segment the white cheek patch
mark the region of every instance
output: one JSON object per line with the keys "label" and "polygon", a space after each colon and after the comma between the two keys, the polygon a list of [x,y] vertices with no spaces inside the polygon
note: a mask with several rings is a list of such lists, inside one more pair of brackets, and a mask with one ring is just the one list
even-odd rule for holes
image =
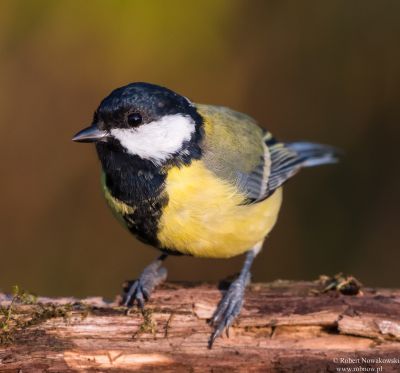
{"label": "white cheek patch", "polygon": [[156,164],[160,165],[166,160],[172,157],[172,155],[181,149],[184,142],[189,141],[195,130],[195,124],[191,117],[179,114],[166,116],[157,121],[142,125],[137,128],[122,129],[116,128],[111,130],[111,135],[117,139],[129,154],[137,155],[143,159],[150,160]]}

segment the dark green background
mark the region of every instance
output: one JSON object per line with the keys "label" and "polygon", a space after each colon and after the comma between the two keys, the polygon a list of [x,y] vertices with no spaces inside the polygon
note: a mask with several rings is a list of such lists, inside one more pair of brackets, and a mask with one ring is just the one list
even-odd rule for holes
{"label": "dark green background", "polygon": [[[156,256],[157,252],[140,244],[118,225],[106,206],[99,187],[99,166],[93,147],[74,144],[70,139],[75,132],[90,123],[92,115],[100,100],[114,88],[135,81],[147,81],[167,86],[198,102],[225,105],[250,114],[279,138],[287,140],[306,139],[334,145],[345,149],[346,157],[339,165],[304,171],[285,186],[283,207],[277,227],[271,234],[254,266],[254,281],[269,281],[277,278],[314,279],[321,273],[330,274],[343,271],[353,274],[366,284],[378,286],[400,286],[399,263],[399,230],[400,10],[400,1],[281,1],[212,0],[208,1],[4,1],[0,2],[0,61],[1,187],[0,241],[1,249],[0,288],[8,291],[13,283],[35,292],[50,295],[112,295],[118,292],[121,281],[136,276],[143,267]],[[243,259],[219,260],[172,258],[167,262],[171,280],[217,280],[237,271]]]}

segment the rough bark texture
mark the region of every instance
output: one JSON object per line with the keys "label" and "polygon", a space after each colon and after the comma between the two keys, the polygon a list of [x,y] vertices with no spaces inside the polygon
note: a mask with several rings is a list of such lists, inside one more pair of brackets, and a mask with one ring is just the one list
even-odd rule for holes
{"label": "rough bark texture", "polygon": [[[322,285],[315,283],[277,281],[270,284],[254,284],[247,290],[245,304],[240,317],[230,332],[230,337],[218,338],[212,350],[206,348],[211,329],[207,322],[221,296],[221,292],[211,285],[168,284],[156,290],[143,315],[135,310],[128,315],[115,303],[107,303],[100,298],[90,298],[82,300],[41,298],[34,300],[25,295],[18,296],[10,308],[10,297],[0,294],[1,314],[0,372],[118,372],[141,371],[184,372],[188,371],[203,372],[241,371],[258,372],[336,372],[349,367],[355,371],[400,372],[400,290],[377,289],[363,289],[363,293],[354,296],[344,295],[334,290],[324,293],[319,292]],[[362,359],[382,359],[376,363]],[[390,357],[393,361],[381,361]]]}

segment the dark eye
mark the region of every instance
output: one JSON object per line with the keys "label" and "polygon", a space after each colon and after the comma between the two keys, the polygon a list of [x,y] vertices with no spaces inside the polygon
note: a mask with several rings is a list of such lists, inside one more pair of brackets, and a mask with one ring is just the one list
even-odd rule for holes
{"label": "dark eye", "polygon": [[138,113],[130,113],[127,118],[128,124],[132,126],[136,126],[142,123],[142,116]]}

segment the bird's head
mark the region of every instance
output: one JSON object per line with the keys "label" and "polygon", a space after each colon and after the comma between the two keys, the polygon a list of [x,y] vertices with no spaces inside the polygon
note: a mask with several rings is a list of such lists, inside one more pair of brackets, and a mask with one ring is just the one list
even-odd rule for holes
{"label": "bird's head", "polygon": [[186,98],[166,88],[147,83],[133,83],[115,90],[103,100],[94,115],[93,122],[91,126],[80,131],[73,137],[73,141],[80,142],[95,142],[98,150],[102,151],[127,154],[158,165],[162,165],[175,157],[188,157],[192,144],[200,141],[202,118],[197,112],[195,106]]}

